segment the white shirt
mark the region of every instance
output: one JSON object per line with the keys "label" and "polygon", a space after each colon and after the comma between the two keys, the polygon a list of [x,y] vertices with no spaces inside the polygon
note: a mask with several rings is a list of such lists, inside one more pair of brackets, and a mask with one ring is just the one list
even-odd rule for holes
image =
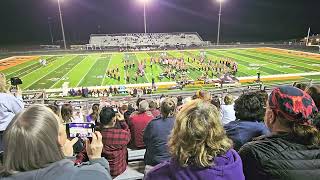
{"label": "white shirt", "polygon": [[232,121],[236,120],[234,108],[234,104],[230,104],[232,105],[221,105],[221,117],[223,125],[227,124]]}

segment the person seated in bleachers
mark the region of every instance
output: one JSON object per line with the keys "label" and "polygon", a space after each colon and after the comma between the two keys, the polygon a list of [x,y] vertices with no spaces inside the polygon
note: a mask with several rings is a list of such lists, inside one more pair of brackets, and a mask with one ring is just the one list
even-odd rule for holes
{"label": "person seated in bleachers", "polygon": [[[318,111],[320,111],[320,85],[314,85],[312,86],[307,88],[306,91],[312,98],[314,101],[318,109]],[[315,124],[318,129],[320,130],[320,113],[318,113],[318,114],[315,119],[316,120]]]}
{"label": "person seated in bleachers", "polygon": [[61,107],[61,116],[64,123],[69,123],[74,122],[78,123],[80,122],[84,122],[82,118],[81,109],[81,108],[80,106],[78,110],[81,112],[76,112],[79,114],[75,115],[74,114],[73,108],[71,104],[67,103],[68,104],[63,104]]}
{"label": "person seated in bleachers", "polygon": [[111,179],[109,172],[109,166],[108,162],[105,158],[101,158],[101,154],[103,146],[101,133],[97,132],[93,134],[92,142],[86,141],[86,146],[90,163],[91,165],[76,167],[72,161],[66,158],[73,155],[72,145],[79,139],[75,138],[71,141],[67,140],[65,127],[61,123],[57,116],[48,108],[42,105],[32,105],[14,117],[12,121],[9,125],[5,133],[4,140],[4,144],[5,150],[3,162],[0,168],[0,179],[7,180],[29,180],[33,179],[58,180],[66,179],[73,180],[86,180],[90,179],[99,180],[106,180]]}
{"label": "person seated in bleachers", "polygon": [[143,132],[145,128],[152,119],[154,118],[152,114],[149,110],[149,105],[147,100],[142,100],[139,104],[137,112],[132,113],[129,119],[129,125],[131,133],[131,137],[130,148],[135,149],[141,149],[145,148],[145,145],[143,141]]}
{"label": "person seated in bleachers", "polygon": [[220,108],[221,108],[222,122],[224,125],[229,123],[230,122],[235,120],[236,119],[235,115],[234,106],[234,100],[232,95],[231,94],[227,94],[224,98],[224,104],[222,104]]}
{"label": "person seated in bleachers", "polygon": [[171,157],[168,151],[168,145],[167,147],[168,137],[170,134],[174,124],[175,119],[174,117],[176,110],[177,105],[176,99],[172,98],[166,98],[161,104],[160,110],[162,115],[157,117],[151,121],[149,123],[145,129],[143,137],[144,144],[146,145],[146,151],[144,159],[146,166],[146,172],[150,170],[154,166],[167,160]]}
{"label": "person seated in bleachers", "polygon": [[[115,177],[119,175],[125,171],[127,167],[127,146],[130,141],[131,136],[129,128],[127,124],[124,119],[123,115],[114,111],[112,107],[103,107],[100,113],[100,130],[102,135],[103,149],[101,156],[106,158],[110,165],[110,172],[111,176]],[[83,162],[88,160],[87,153],[85,149],[81,152],[77,156],[76,164],[80,164]],[[119,128],[115,127],[117,123],[121,127]]]}
{"label": "person seated in bleachers", "polygon": [[175,123],[168,143],[169,151],[172,157],[171,160],[162,163],[154,167],[145,177],[146,180],[165,180],[174,179],[179,180],[186,179],[190,180],[207,179],[234,180],[244,180],[244,178],[241,159],[236,151],[232,149],[232,142],[226,135],[221,122],[220,113],[215,106],[209,103],[198,99],[185,104],[179,113],[177,114]]}
{"label": "person seated in bleachers", "polygon": [[2,141],[4,132],[14,116],[24,108],[24,105],[21,92],[19,88],[15,94],[15,96],[9,92],[9,89],[7,85],[6,78],[4,74],[0,73],[0,151],[3,151],[3,143]]}
{"label": "person seated in bleachers", "polygon": [[86,121],[89,122],[96,124],[99,116],[99,112],[100,106],[99,104],[93,104],[92,107],[92,112],[87,116],[86,117]]}
{"label": "person seated in bleachers", "polygon": [[255,138],[262,135],[266,135],[270,133],[268,129],[263,122],[263,117],[265,113],[265,100],[260,92],[250,92],[242,95],[235,101],[234,109],[235,108],[236,121],[232,121],[225,125],[223,125],[229,138],[233,140],[235,150],[239,150],[241,146]]}
{"label": "person seated in bleachers", "polygon": [[269,97],[265,115],[265,123],[273,133],[271,135],[259,137],[254,141],[246,144],[240,149],[239,153],[243,161],[243,167],[245,176],[247,180],[287,179],[294,180],[310,179],[311,180],[319,179],[320,173],[320,131],[314,127],[314,119],[318,111],[314,102],[308,94],[297,88],[290,86],[282,86],[274,89]]}

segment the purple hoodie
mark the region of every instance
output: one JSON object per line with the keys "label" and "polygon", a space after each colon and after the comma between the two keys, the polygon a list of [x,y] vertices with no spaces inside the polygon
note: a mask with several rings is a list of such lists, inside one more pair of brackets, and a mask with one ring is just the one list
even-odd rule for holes
{"label": "purple hoodie", "polygon": [[209,168],[198,168],[189,166],[187,167],[182,167],[174,160],[167,161],[156,166],[146,175],[145,180],[167,180],[171,179],[180,180],[204,180],[208,179],[213,180],[244,180],[245,178],[243,173],[242,162],[240,157],[235,150],[231,149],[223,156],[219,156],[215,158],[214,163],[215,165]]}

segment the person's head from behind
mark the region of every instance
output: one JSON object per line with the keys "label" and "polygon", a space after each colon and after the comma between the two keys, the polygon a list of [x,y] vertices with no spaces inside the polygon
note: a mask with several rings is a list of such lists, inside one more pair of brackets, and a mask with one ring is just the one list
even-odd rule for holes
{"label": "person's head from behind", "polygon": [[177,105],[176,100],[175,98],[167,98],[161,103],[160,108],[161,114],[163,118],[166,118],[174,116],[176,109]]}
{"label": "person's head from behind", "polygon": [[54,104],[50,104],[49,106],[48,104],[48,108],[50,108],[59,118],[61,115],[61,114],[59,106],[58,106]]}
{"label": "person's head from behind", "polygon": [[293,85],[293,87],[295,87],[299,89],[304,91],[307,87],[307,84],[303,83],[297,83],[296,81]]}
{"label": "person's head from behind", "polygon": [[128,111],[128,105],[127,104],[123,104],[119,109],[120,113],[123,114],[127,111]]}
{"label": "person's head from behind", "polygon": [[263,96],[257,92],[247,92],[249,93],[242,94],[235,102],[234,108],[235,112],[236,118],[243,121],[263,121],[263,119],[265,112],[265,104]]}
{"label": "person's head from behind", "polygon": [[67,123],[71,122],[72,121],[73,113],[73,109],[72,105],[68,103],[69,104],[63,104],[61,108],[61,116],[63,121]]}
{"label": "person's head from behind", "polygon": [[158,109],[158,105],[156,101],[152,100],[149,101],[149,106],[150,110]]}
{"label": "person's head from behind", "polygon": [[46,167],[50,163],[56,162],[65,158],[61,148],[66,141],[66,137],[65,128],[60,124],[57,116],[48,108],[42,105],[33,105],[15,116],[9,125],[4,136],[4,161],[2,171],[4,175],[10,175],[17,172],[21,172],[33,170]]}
{"label": "person's head from behind", "polygon": [[136,102],[136,106],[139,107],[140,102],[146,99],[142,98],[138,98]]}
{"label": "person's head from behind", "polygon": [[5,93],[9,90],[7,88],[6,78],[4,74],[2,73],[0,73],[0,93]]}
{"label": "person's head from behind", "polygon": [[212,97],[211,98],[211,94],[207,91],[203,90],[198,90],[195,95],[195,99],[200,99],[206,101],[210,101]]}
{"label": "person's head from behind", "polygon": [[138,108],[139,113],[143,113],[149,110],[149,104],[147,100],[144,100],[140,102]]}
{"label": "person's head from behind", "polygon": [[103,107],[101,111],[100,112],[100,121],[101,125],[106,126],[113,127],[115,125],[116,121],[116,113],[113,109],[112,107]]}
{"label": "person's head from behind", "polygon": [[183,97],[182,96],[178,96],[177,99],[177,106],[182,106],[183,104]]}
{"label": "person's head from behind", "polygon": [[197,167],[209,167],[214,164],[212,160],[217,156],[225,154],[232,146],[232,141],[227,137],[222,125],[219,112],[216,107],[209,103],[199,99],[191,101],[184,105],[178,114],[177,113],[175,124],[173,129],[168,143],[170,152],[173,158],[182,166],[193,165]]}
{"label": "person's head from behind", "polygon": [[215,96],[216,97],[213,97],[211,101],[210,101],[212,105],[214,105],[219,111],[221,109],[221,105],[219,97]]}
{"label": "person's head from behind", "polygon": [[92,118],[93,121],[97,121],[98,119],[100,107],[100,104],[93,104],[92,107],[92,113],[90,114]]}
{"label": "person's head from behind", "polygon": [[314,85],[306,89],[306,92],[311,96],[315,103],[319,111],[320,109],[320,85]]}
{"label": "person's head from behind", "polygon": [[297,88],[290,86],[283,86],[274,89],[270,95],[268,100],[266,113],[265,116],[265,124],[271,131],[275,133],[280,132],[284,132],[291,133],[293,136],[299,143],[309,145],[320,145],[320,132],[314,126],[316,123],[315,117],[318,112],[318,110],[314,102],[310,96],[305,92]]}
{"label": "person's head from behind", "polygon": [[233,96],[231,94],[227,94],[224,99],[224,101],[225,105],[229,105],[233,104],[234,100]]}

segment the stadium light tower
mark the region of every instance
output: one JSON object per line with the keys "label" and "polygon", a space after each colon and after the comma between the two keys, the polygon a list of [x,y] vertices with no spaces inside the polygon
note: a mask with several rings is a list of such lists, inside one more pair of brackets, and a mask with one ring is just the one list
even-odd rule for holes
{"label": "stadium light tower", "polygon": [[60,2],[62,0],[58,0],[58,3],[59,13],[61,26],[63,39],[64,45],[64,49],[66,50],[67,49],[66,46],[65,34],[64,29],[63,21],[61,9]]}
{"label": "stadium light tower", "polygon": [[220,32],[221,22],[222,4],[224,1],[225,0],[217,0],[220,6],[219,8],[219,12],[218,17],[219,15],[218,22],[218,26],[217,41],[217,47],[219,45],[220,39]]}
{"label": "stadium light tower", "polygon": [[146,34],[147,32],[147,23],[146,10],[147,6],[150,1],[151,0],[140,0],[141,3],[143,3],[144,9],[144,30]]}

